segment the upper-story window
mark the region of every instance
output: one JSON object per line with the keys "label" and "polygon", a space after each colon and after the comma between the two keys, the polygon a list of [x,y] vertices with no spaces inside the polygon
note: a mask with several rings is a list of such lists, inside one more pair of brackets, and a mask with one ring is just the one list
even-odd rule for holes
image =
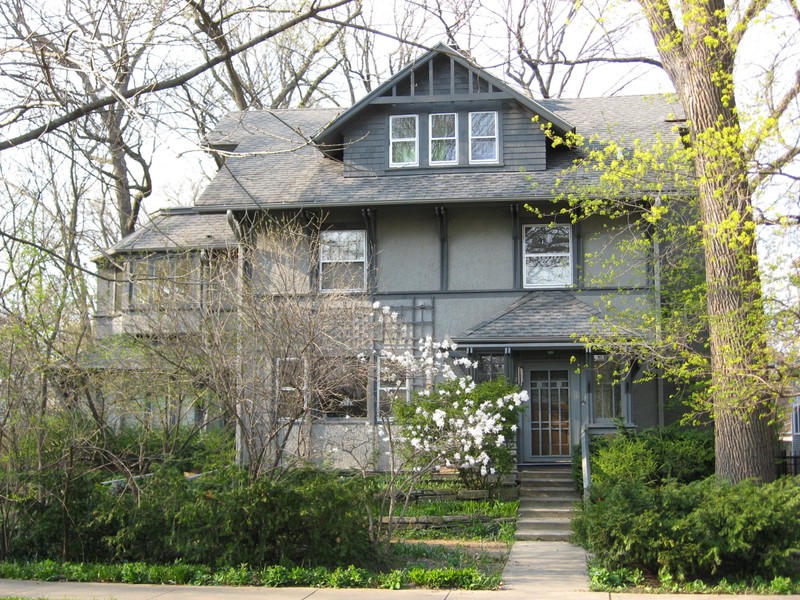
{"label": "upper-story window", "polygon": [[429,153],[431,165],[458,164],[458,121],[456,113],[441,113],[439,114],[431,114],[429,120],[429,127],[430,133],[429,137],[430,145]]}
{"label": "upper-story window", "polygon": [[325,291],[363,291],[366,287],[366,232],[362,230],[328,230],[320,233],[320,290]]}
{"label": "upper-story window", "polygon": [[136,310],[147,309],[158,309],[162,310],[186,307],[196,300],[199,279],[194,258],[191,254],[165,254],[131,260],[129,264],[129,307]]}
{"label": "upper-story window", "polygon": [[390,167],[397,167],[418,166],[418,115],[395,115],[390,117]]}
{"label": "upper-story window", "polygon": [[469,141],[470,163],[494,162],[498,162],[498,144],[497,121],[497,112],[492,111],[488,112],[475,112],[469,113]]}
{"label": "upper-story window", "polygon": [[571,226],[567,224],[538,224],[524,226],[523,246],[524,262],[524,287],[529,288],[552,287],[564,287],[572,285],[572,255]]}

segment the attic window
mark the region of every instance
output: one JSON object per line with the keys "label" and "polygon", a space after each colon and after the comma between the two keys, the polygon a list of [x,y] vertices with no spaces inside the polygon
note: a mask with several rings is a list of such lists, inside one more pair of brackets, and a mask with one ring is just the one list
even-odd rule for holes
{"label": "attic window", "polygon": [[418,166],[418,115],[392,115],[390,119],[390,167],[397,167]]}
{"label": "attic window", "polygon": [[490,112],[477,112],[469,113],[469,128],[470,136],[469,140],[470,154],[470,163],[475,163],[498,162],[497,112],[492,111]]}
{"label": "attic window", "polygon": [[430,165],[454,164],[458,163],[458,141],[457,136],[458,126],[457,113],[430,114]]}

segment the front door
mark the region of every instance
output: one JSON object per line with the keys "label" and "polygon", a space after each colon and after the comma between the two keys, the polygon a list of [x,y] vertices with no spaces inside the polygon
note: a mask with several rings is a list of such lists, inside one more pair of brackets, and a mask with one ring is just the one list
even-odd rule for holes
{"label": "front door", "polygon": [[520,456],[524,462],[535,462],[540,460],[561,459],[569,457],[571,452],[570,406],[572,371],[568,363],[553,362],[551,363],[525,363],[524,368],[524,385],[529,395],[529,402],[524,412],[522,434],[523,449]]}

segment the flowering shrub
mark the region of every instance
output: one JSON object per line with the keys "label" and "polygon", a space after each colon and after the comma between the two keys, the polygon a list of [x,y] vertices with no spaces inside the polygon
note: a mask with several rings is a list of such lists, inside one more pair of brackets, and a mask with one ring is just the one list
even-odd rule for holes
{"label": "flowering shrub", "polygon": [[470,360],[463,358],[452,358],[450,353],[456,349],[455,345],[446,341],[438,345],[429,338],[422,341],[417,356],[407,353],[391,360],[410,372],[424,375],[427,382],[439,381],[428,389],[414,394],[411,402],[395,402],[393,412],[402,433],[402,442],[407,452],[418,466],[456,468],[467,486],[486,488],[495,475],[509,472],[515,463],[513,447],[516,436],[518,414],[528,395],[504,380],[489,381],[476,385],[470,376],[456,374],[453,366],[471,366]]}

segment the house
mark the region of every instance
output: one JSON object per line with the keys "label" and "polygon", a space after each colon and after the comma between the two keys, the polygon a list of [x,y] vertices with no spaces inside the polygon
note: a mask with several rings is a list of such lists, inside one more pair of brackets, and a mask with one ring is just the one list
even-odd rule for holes
{"label": "house", "polygon": [[[636,380],[636,365],[619,364],[613,357],[594,353],[580,338],[597,332],[609,294],[615,293],[615,302],[655,302],[651,259],[643,255],[625,257],[626,268],[609,274],[601,259],[620,251],[619,235],[641,235],[625,223],[596,219],[573,224],[553,210],[553,187],[576,157],[576,150],[553,145],[542,124],[558,135],[616,132],[645,140],[657,134],[674,139],[675,107],[661,98],[631,97],[535,101],[512,89],[446,46],[439,46],[416,60],[349,109],[260,110],[228,115],[208,137],[209,149],[228,158],[192,208],[164,210],[148,225],[114,245],[98,262],[104,278],[99,283],[98,336],[147,332],[152,325],[153,283],[165,276],[176,282],[192,271],[201,273],[180,297],[205,298],[216,293],[206,274],[224,272],[232,290],[277,268],[296,289],[283,296],[357,297],[389,307],[404,325],[401,337],[411,344],[420,337],[449,338],[478,363],[474,377],[479,380],[503,375],[526,388],[531,397],[520,424],[519,463],[554,462],[568,457],[583,428],[599,432],[610,431],[619,422],[638,427],[656,426],[669,418],[661,382]],[[379,361],[364,374],[363,387],[335,384],[334,405],[297,425],[307,435],[303,452],[313,457],[355,435],[368,445],[381,414],[385,376]],[[300,382],[314,366],[292,349],[270,360],[271,375],[250,386],[250,393],[293,394],[308,400],[307,384]],[[308,256],[287,269],[265,245],[270,226],[287,219],[309,233]],[[257,355],[275,346],[261,342]],[[591,182],[597,174],[575,174]],[[278,288],[261,298],[282,296]],[[258,368],[245,368],[250,378]]]}

